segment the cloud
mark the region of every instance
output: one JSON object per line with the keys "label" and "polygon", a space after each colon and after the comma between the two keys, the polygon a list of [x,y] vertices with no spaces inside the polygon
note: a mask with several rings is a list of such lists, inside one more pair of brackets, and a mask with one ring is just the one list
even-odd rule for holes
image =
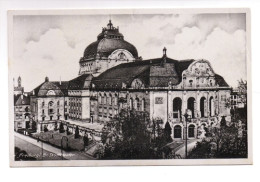
{"label": "cloud", "polygon": [[[176,59],[198,59],[202,58],[207,59],[211,62],[214,70],[225,78],[227,82],[233,86],[237,84],[236,80],[240,78],[246,78],[246,62],[245,41],[246,37],[245,30],[245,14],[200,14],[194,15],[188,14],[150,15],[133,15],[112,15],[112,21],[115,26],[119,26],[120,33],[123,33],[125,40],[133,44],[137,48],[139,55],[146,59],[161,57],[163,47],[167,46],[167,56]],[[77,76],[79,67],[78,62],[83,53],[85,48],[91,43],[97,39],[97,36],[108,22],[109,15],[85,15],[51,16],[47,15],[45,16],[17,16],[14,20],[14,62],[13,66],[16,76],[21,75],[25,83],[26,90],[31,90],[42,82],[45,76],[49,76],[51,80],[59,80],[60,75],[63,80],[68,80]]]}
{"label": "cloud", "polygon": [[198,27],[194,27],[190,28],[184,27],[180,34],[176,35],[175,39],[175,43],[167,46],[169,51],[168,52],[169,56],[180,60],[193,58],[194,59],[206,59],[210,61],[214,69],[218,74],[222,75],[231,86],[236,86],[238,78],[246,79],[246,38],[245,40],[246,34],[244,30],[237,30],[233,33],[229,33],[225,31],[220,28],[216,28],[204,39],[204,34]]}
{"label": "cloud", "polygon": [[[76,76],[78,72],[78,66],[79,57],[82,53],[82,48],[84,51],[84,46],[80,45],[76,45],[74,49],[69,46],[63,32],[59,29],[51,29],[41,36],[38,41],[31,41],[26,44],[25,51],[21,57],[16,62],[15,68],[14,72],[19,73],[22,71],[24,72],[22,76],[25,81],[24,86],[30,89],[33,89],[32,85],[36,86],[47,76],[52,80],[59,80],[61,76],[62,80],[68,80]],[[36,77],[38,79],[32,79]],[[20,70],[25,69],[27,70]]]}

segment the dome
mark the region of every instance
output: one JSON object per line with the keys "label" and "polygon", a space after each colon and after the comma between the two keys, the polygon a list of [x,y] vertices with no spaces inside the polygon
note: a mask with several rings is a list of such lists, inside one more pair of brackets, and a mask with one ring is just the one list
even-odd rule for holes
{"label": "dome", "polygon": [[110,20],[107,26],[107,27],[102,29],[102,32],[98,35],[97,40],[89,45],[85,50],[83,59],[87,59],[96,58],[96,56],[104,57],[108,57],[112,52],[118,49],[124,49],[128,51],[132,54],[134,58],[138,58],[138,53],[136,47],[131,44],[128,42],[124,40],[124,36],[119,32],[119,28],[115,28],[111,22]]}

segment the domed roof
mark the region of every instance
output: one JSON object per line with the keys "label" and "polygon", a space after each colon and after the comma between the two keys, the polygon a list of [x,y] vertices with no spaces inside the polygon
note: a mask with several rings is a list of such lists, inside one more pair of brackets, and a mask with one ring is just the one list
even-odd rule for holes
{"label": "domed roof", "polygon": [[124,40],[124,36],[119,32],[119,28],[115,28],[111,22],[110,20],[107,26],[107,27],[102,29],[102,32],[98,35],[97,40],[89,45],[85,50],[83,59],[89,59],[99,57],[107,57],[114,51],[118,49],[124,49],[128,51],[137,59],[138,55],[137,49],[133,45],[128,42]]}

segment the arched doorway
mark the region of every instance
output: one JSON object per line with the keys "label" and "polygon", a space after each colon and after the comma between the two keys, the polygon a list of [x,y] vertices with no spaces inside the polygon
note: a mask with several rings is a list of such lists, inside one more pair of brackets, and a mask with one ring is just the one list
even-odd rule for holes
{"label": "arched doorway", "polygon": [[200,107],[201,117],[205,117],[206,109],[206,98],[204,97],[203,96],[200,100]]}
{"label": "arched doorway", "polygon": [[191,117],[194,118],[195,114],[195,98],[191,97],[188,99],[187,106],[187,107],[190,111],[191,109],[191,115],[192,113]]}
{"label": "arched doorway", "polygon": [[188,137],[190,138],[194,138],[195,136],[195,127],[192,123],[190,126],[189,124],[188,131]]}
{"label": "arched doorway", "polygon": [[210,97],[209,102],[209,106],[210,116],[214,116],[214,101],[213,97]]}
{"label": "arched doorway", "polygon": [[173,118],[181,118],[182,112],[182,102],[181,98],[177,97],[178,98],[174,98],[173,103]]}
{"label": "arched doorway", "polygon": [[174,128],[174,138],[182,138],[182,127],[180,125],[176,125]]}

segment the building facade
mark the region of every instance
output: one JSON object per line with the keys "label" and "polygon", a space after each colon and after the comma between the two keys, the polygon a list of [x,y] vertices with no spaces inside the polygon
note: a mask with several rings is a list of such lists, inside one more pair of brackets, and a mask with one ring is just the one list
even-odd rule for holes
{"label": "building facade", "polygon": [[110,21],[98,36],[97,41],[90,44],[84,51],[84,55],[80,60],[79,76],[69,81],[57,82],[50,81],[46,76],[46,80],[31,92],[30,105],[32,119],[37,122],[38,132],[44,131],[44,128],[52,129],[56,121],[75,121],[79,123],[104,123],[112,119],[119,114],[122,109],[129,109],[149,113],[150,120],[162,120],[162,128],[168,121],[172,129],[172,138],[177,139],[183,139],[186,120],[184,116],[187,111],[189,115],[188,124],[188,137],[193,138],[202,137],[203,129],[211,125],[217,125],[220,121],[220,117],[224,116],[228,121],[230,118],[230,109],[226,103],[230,99],[231,89],[224,79],[214,71],[209,61],[205,60],[175,60],[167,57],[166,47],[163,50],[163,56],[159,58],[144,60],[139,59],[137,50],[133,45],[125,41],[123,35],[119,32],[119,28],[115,28]]}
{"label": "building facade", "polygon": [[19,94],[14,96],[14,130],[29,128],[30,126],[30,113],[31,115],[30,108],[30,97],[26,95],[22,94]]}
{"label": "building facade", "polygon": [[119,65],[108,70],[97,77],[93,78],[92,85],[92,93],[95,99],[91,104],[94,121],[104,122],[110,119],[123,108],[133,109],[139,111],[145,111],[149,113],[151,120],[163,120],[163,127],[168,120],[172,128],[172,137],[176,139],[179,138],[184,138],[184,129],[185,121],[184,114],[188,109],[190,116],[188,127],[189,129],[189,138],[194,138],[199,137],[199,129],[215,124],[219,124],[221,116],[225,116],[227,120],[230,120],[230,108],[225,104],[230,97],[231,89],[225,81],[220,75],[216,74],[211,66],[209,61],[205,60],[184,60],[180,61],[171,59],[166,56],[166,50],[165,48],[163,58],[133,62]]}

